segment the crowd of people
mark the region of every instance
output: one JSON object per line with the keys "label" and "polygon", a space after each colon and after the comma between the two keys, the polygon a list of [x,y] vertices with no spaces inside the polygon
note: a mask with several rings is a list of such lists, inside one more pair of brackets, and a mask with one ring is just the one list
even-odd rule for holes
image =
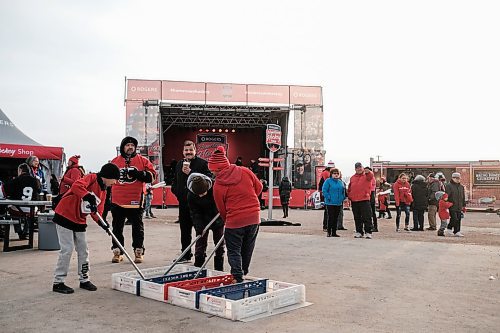
{"label": "crowd of people", "polygon": [[[355,165],[355,174],[351,177],[348,186],[342,179],[340,170],[329,164],[322,174],[319,189],[324,200],[325,208],[323,223],[323,231],[327,232],[327,237],[339,237],[336,231],[340,228],[343,219],[342,214],[344,202],[350,200],[355,222],[355,238],[365,237],[371,240],[373,232],[378,232],[378,219],[387,217],[389,219],[393,218],[389,207],[390,201],[390,194],[393,193],[396,213],[396,232],[404,231],[408,232],[417,231],[424,231],[425,212],[427,212],[429,226],[425,230],[437,231],[437,236],[446,236],[465,237],[461,230],[461,220],[466,210],[465,190],[461,182],[461,175],[457,172],[453,173],[449,183],[442,174],[437,175],[430,173],[426,178],[421,175],[415,176],[412,182],[408,182],[408,175],[402,172],[395,183],[391,186],[383,176],[377,185],[372,169],[368,166],[364,167],[358,161]],[[441,224],[437,230],[436,215],[440,218]],[[401,219],[404,212],[404,226],[401,226]],[[410,227],[410,218],[411,214],[414,226]],[[376,210],[376,200],[379,207],[377,217]]]}
{"label": "crowd of people", "polygon": [[[80,155],[72,156],[60,181],[55,176],[50,179],[51,193],[58,195],[53,199],[54,219],[61,248],[54,273],[53,291],[66,294],[74,293],[73,289],[65,284],[73,249],[77,252],[77,260],[80,288],[93,291],[98,288],[89,281],[89,263],[86,236],[86,219],[88,215],[104,229],[108,231],[107,214],[111,212],[111,229],[121,246],[111,241],[112,263],[123,262],[124,224],[131,224],[134,263],[144,262],[145,247],[143,218],[155,218],[151,209],[153,183],[157,177],[153,164],[146,158],[137,153],[138,141],[132,137],[125,137],[120,144],[120,154],[102,166],[99,172],[87,174],[79,163]],[[189,139],[183,142],[183,159],[175,163],[172,179],[172,191],[179,203],[180,250],[184,255],[178,262],[190,262],[193,256],[191,248],[193,228],[197,238],[194,251],[194,265],[200,267],[205,263],[209,229],[215,244],[223,244],[215,250],[214,269],[224,270],[224,255],[226,251],[235,282],[241,282],[248,272],[259,229],[263,190],[267,184],[255,174],[255,160],[250,167],[244,167],[239,157],[234,165],[229,162],[224,146],[218,146],[207,161],[197,156],[195,143]],[[342,179],[342,173],[331,161],[322,173],[319,187],[325,204],[323,228],[328,237],[340,237],[337,230],[347,230],[343,225],[343,206],[349,200],[355,223],[355,238],[372,238],[374,232],[378,232],[378,219],[392,216],[389,208],[391,191],[393,191],[396,211],[396,231],[400,232],[402,214],[405,213],[403,231],[423,231],[426,210],[429,224],[428,230],[437,230],[437,235],[462,237],[461,221],[465,208],[465,193],[459,173],[453,173],[450,183],[432,173],[427,176],[417,175],[410,184],[407,174],[401,173],[392,186],[383,177],[378,184],[370,167],[357,162],[354,167],[355,171],[347,185]],[[6,183],[0,193],[11,199],[38,200],[48,193],[46,181],[37,156],[32,156],[18,167],[18,177]],[[279,193],[284,218],[287,218],[292,185],[287,177],[283,177],[279,185]],[[20,238],[26,238],[29,225],[15,226]],[[24,216],[28,213],[11,206],[9,214]],[[410,211],[413,211],[413,227],[410,229]],[[442,223],[437,229],[436,214]],[[376,213],[376,199],[379,204],[378,217]],[[87,210],[82,208],[82,202],[86,203]]]}

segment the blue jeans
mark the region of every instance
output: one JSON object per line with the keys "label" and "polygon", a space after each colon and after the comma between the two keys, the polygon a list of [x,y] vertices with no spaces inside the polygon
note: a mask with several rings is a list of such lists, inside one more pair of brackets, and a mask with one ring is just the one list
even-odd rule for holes
{"label": "blue jeans", "polygon": [[259,224],[254,224],[243,227],[232,229],[226,228],[224,234],[229,264],[231,267],[231,273],[238,282],[243,281],[243,276],[248,274],[250,264],[259,228]]}
{"label": "blue jeans", "polygon": [[396,206],[396,213],[397,211],[396,220],[396,228],[399,229],[401,213],[402,213],[403,210],[405,213],[405,225],[406,229],[409,225],[410,215],[410,206],[404,203],[400,203],[400,205],[398,206]]}

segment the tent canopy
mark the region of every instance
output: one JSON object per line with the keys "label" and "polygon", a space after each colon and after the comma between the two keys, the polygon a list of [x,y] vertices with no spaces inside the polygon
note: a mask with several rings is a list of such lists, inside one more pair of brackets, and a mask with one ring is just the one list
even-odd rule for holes
{"label": "tent canopy", "polygon": [[0,157],[9,158],[26,158],[32,155],[36,155],[39,159],[62,160],[63,158],[63,147],[51,147],[43,146],[29,137],[16,127],[14,123],[6,116],[4,112],[0,109]]}

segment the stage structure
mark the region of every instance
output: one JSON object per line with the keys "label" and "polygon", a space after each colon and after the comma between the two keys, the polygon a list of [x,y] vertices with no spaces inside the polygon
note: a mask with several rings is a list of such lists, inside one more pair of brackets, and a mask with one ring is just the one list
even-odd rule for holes
{"label": "stage structure", "polygon": [[[276,171],[274,177],[276,185],[285,174],[293,181],[299,179],[293,187],[308,190],[315,189],[315,172],[307,172],[324,163],[322,87],[316,86],[302,86],[245,84],[126,79],[125,97],[126,115],[126,134],[136,137],[139,142],[141,153],[149,158],[156,167],[161,179],[169,183],[172,177],[171,166],[182,158],[182,145],[184,140],[189,139],[196,142],[198,155],[206,160],[218,145],[224,145],[227,149],[229,159],[233,164],[239,156],[243,158],[243,165],[249,166],[252,161],[269,155],[265,142],[266,128],[267,124],[276,124],[282,128],[282,148],[275,153],[275,157],[281,157],[285,159],[282,165],[284,170]],[[260,177],[267,177],[266,170],[260,169]],[[293,137],[293,143],[286,142],[289,137]],[[303,173],[300,164],[304,166]]]}

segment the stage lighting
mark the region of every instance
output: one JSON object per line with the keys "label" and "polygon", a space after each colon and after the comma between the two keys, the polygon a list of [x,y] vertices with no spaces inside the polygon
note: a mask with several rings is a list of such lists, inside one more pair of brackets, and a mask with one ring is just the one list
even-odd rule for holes
{"label": "stage lighting", "polygon": [[224,130],[220,129],[219,128],[219,132],[222,132]]}
{"label": "stage lighting", "polygon": [[232,129],[231,132],[234,133],[237,131],[234,129]]}
{"label": "stage lighting", "polygon": [[202,132],[204,130],[200,128],[199,131],[200,132]]}
{"label": "stage lighting", "polygon": [[227,129],[225,129],[224,132],[227,133],[230,131]]}
{"label": "stage lighting", "polygon": [[205,132],[209,132],[209,129],[206,129]]}
{"label": "stage lighting", "polygon": [[214,128],[213,127],[212,132],[216,132],[216,129]]}

